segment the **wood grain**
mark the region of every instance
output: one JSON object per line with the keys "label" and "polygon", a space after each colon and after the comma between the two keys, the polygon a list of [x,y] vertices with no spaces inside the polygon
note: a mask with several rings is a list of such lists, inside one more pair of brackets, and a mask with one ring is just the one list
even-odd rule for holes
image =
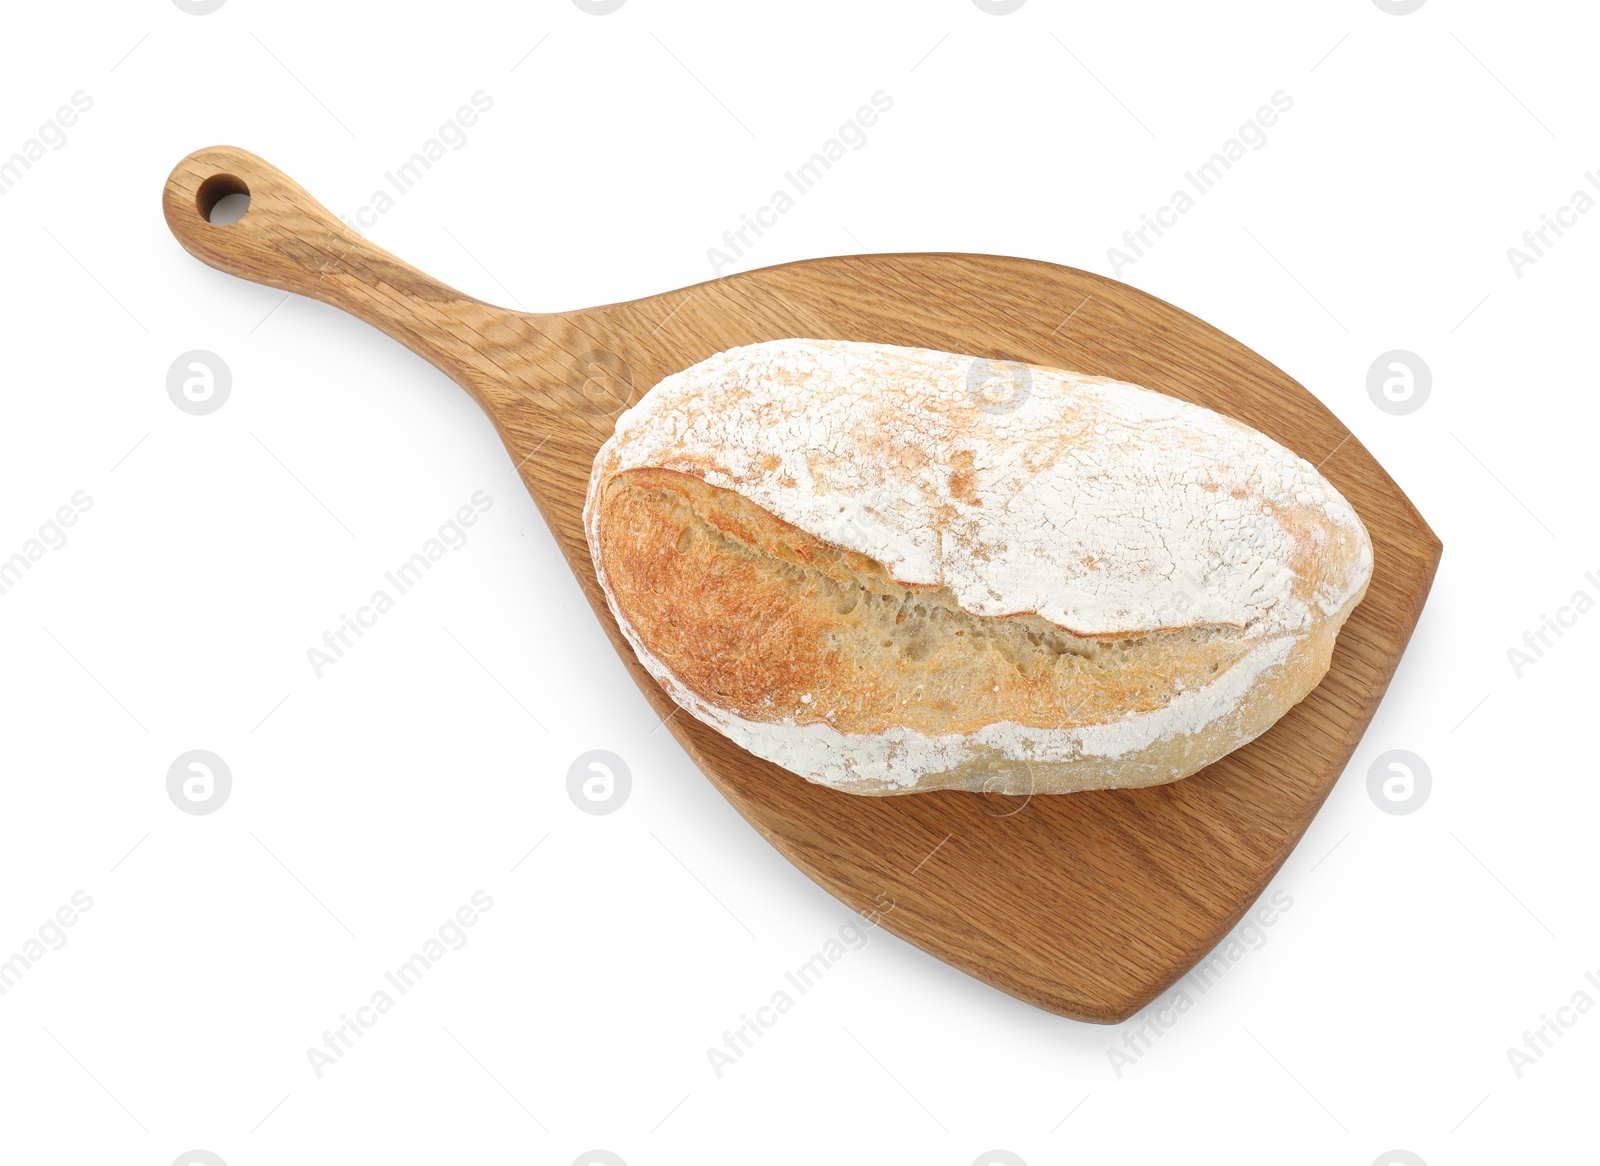
{"label": "wood grain", "polygon": [[[821,886],[889,930],[981,980],[1044,1009],[1087,1021],[1114,1022],[1131,1016],[1188,970],[1233,927],[1301,837],[1364,733],[1413,630],[1442,552],[1440,542],[1381,466],[1321,404],[1281,370],[1211,326],[1143,292],[1090,273],[1023,259],[961,254],[883,255],[822,259],[755,271],[626,303],[546,315],[515,312],[465,297],[373,246],[326,211],[282,172],[243,150],[222,146],[193,153],[175,168],[163,193],[166,221],[185,248],[214,268],[341,307],[403,343],[458,381],[487,412],[617,650],[661,717],[676,709],[624,643],[597,589],[580,514],[592,460],[619,413],[663,377],[731,346],[784,337],[814,337],[921,346],[1119,378],[1209,407],[1253,426],[1315,463],[1355,506],[1373,538],[1375,561],[1371,589],[1342,631],[1327,679],[1266,734],[1199,774],[1168,786],[1026,799],[956,793],[861,799],[810,783],[749,754],[688,715],[671,716],[667,726],[718,789],[760,833]],[[236,224],[212,226],[206,214],[219,196],[248,191],[251,207]]]}

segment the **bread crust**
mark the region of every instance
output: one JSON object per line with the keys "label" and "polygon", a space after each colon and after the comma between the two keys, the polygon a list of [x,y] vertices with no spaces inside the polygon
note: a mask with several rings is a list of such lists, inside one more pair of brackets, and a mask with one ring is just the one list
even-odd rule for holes
{"label": "bread crust", "polygon": [[[665,381],[628,414],[597,457],[584,516],[592,555],[609,605],[641,661],[680,705],[750,750],[806,777],[860,795],[963,789],[1028,795],[1156,784],[1186,777],[1260,734],[1323,678],[1341,624],[1366,592],[1371,543],[1353,510],[1310,466],[1255,431],[1149,391],[1052,369],[1028,368],[1035,423],[997,433],[992,411],[948,383],[972,357],[840,342],[781,341],[723,354]],[[1121,463],[1178,467],[1166,488],[1189,500],[1256,554],[1236,566],[1196,541],[1202,533],[1154,528],[1161,546],[1199,545],[1179,602],[1142,603],[1140,564],[1113,563],[1126,528],[1067,507],[1043,515],[1053,525],[1036,581],[1002,564],[980,580],[991,602],[973,603],[962,559],[920,579],[913,547],[893,563],[867,552],[886,544],[882,531],[840,529],[814,501],[834,488],[801,420],[827,414],[871,379],[863,369],[894,370],[880,392],[882,410],[853,431],[879,451],[876,463],[855,453],[850,484],[880,508],[920,489],[927,523],[962,529],[960,510],[1012,503],[997,450],[1031,462],[1020,489],[1036,489],[1041,475],[1060,497],[1085,497],[1073,473],[1096,475],[1096,497]],[[1031,534],[984,515],[962,553],[1001,560]],[[764,451],[730,441],[742,414],[792,426],[792,438]],[[888,448],[886,436],[907,448],[919,438],[931,473]],[[809,492],[791,471],[797,458],[812,475]],[[914,399],[927,385],[957,390]],[[1101,457],[1107,433],[1123,446]],[[1070,547],[1070,557],[1048,558],[1051,546]],[[1119,570],[1131,583],[1094,577]],[[775,390],[784,413],[771,417]]]}

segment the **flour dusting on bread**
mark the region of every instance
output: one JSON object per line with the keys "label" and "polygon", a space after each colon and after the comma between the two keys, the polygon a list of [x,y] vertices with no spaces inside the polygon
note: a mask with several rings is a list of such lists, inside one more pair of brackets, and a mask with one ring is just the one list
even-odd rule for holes
{"label": "flour dusting on bread", "polygon": [[1176,780],[1260,733],[1322,678],[1338,627],[1363,594],[1371,571],[1371,544],[1353,508],[1310,464],[1257,431],[1208,410],[1128,384],[1041,367],[1004,366],[1017,391],[1000,407],[986,397],[972,356],[852,342],[794,339],[730,349],[665,379],[623,416],[596,459],[585,516],[591,549],[610,607],[641,661],[679,703],[753,752],[809,778],[861,793],[1019,785],[1045,792]]}

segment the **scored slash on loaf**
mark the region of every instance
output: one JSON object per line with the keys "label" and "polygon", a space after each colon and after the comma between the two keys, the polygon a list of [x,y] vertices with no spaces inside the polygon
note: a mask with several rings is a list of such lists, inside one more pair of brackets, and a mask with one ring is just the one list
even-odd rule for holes
{"label": "scored slash on loaf", "polygon": [[[806,778],[857,794],[890,794],[949,788],[1023,794],[1151,785],[1186,777],[1262,733],[1323,678],[1338,630],[1364,594],[1372,569],[1371,540],[1351,506],[1309,463],[1255,430],[1204,408],[1118,381],[937,351],[841,341],[787,339],[727,350],[666,378],[622,417],[595,460],[583,517],[598,579],[619,627],[645,667],[679,704],[750,751]],[[985,375],[997,368],[1009,384],[997,402]]]}

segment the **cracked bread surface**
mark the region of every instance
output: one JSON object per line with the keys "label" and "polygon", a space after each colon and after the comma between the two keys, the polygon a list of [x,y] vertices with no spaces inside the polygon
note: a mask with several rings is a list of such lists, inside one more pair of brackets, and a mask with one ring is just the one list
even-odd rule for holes
{"label": "cracked bread surface", "polygon": [[[658,385],[649,408],[630,411],[597,459],[585,516],[591,550],[611,611],[645,666],[680,704],[748,749],[804,776],[855,793],[900,793],[942,788],[1048,793],[1160,783],[1191,774],[1264,731],[1322,678],[1340,625],[1364,593],[1371,548],[1358,521],[1309,491],[1300,458],[1275,495],[1269,463],[1294,456],[1253,431],[1181,402],[1105,409],[1123,439],[1130,423],[1154,415],[1153,442],[1195,440],[1180,430],[1198,412],[1250,436],[1238,446],[1269,466],[1228,467],[1197,483],[1167,476],[1203,500],[1225,490],[1232,523],[1262,527],[1257,544],[1282,548],[1279,561],[1247,561],[1208,593],[1227,563],[1178,564],[1188,576],[1176,595],[1108,622],[1104,605],[1078,630],[1015,601],[1049,591],[1051,581],[978,605],[945,580],[908,578],[907,558],[864,553],[883,537],[818,520],[815,506],[778,504],[811,530],[767,508],[799,458],[813,475],[812,495],[838,486],[824,480],[837,450],[806,449],[809,434],[792,420],[861,393],[861,376],[831,376],[826,358],[764,350],[754,368],[727,363],[696,379],[697,366]],[[881,510],[921,491],[931,525],[960,526],[951,506],[1005,503],[996,487],[993,416],[935,391],[920,456],[850,469],[883,486],[869,501]],[[772,402],[758,391],[763,382],[780,385],[788,411],[790,450],[719,447],[717,426]],[[1033,368],[1033,395],[1069,419],[1082,451],[1092,454],[1096,379]],[[915,349],[868,353],[871,362],[935,384],[969,358]],[[1063,509],[1059,542],[1074,549],[1044,571],[1093,573],[1117,545],[1089,546]],[[893,399],[882,403],[904,415],[889,421],[902,448],[920,427],[916,411]],[[1046,474],[1074,451],[1068,447],[1032,459]],[[966,552],[1004,556],[1008,546],[991,538]],[[1061,434],[1035,429],[1012,440],[1060,442]],[[1157,522],[1152,536],[1163,546],[1182,540]],[[793,341],[782,344],[884,349],[838,342]],[[1216,603],[1229,585],[1248,602]],[[1119,392],[1158,395],[1109,381]]]}

